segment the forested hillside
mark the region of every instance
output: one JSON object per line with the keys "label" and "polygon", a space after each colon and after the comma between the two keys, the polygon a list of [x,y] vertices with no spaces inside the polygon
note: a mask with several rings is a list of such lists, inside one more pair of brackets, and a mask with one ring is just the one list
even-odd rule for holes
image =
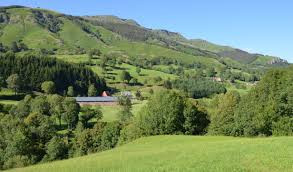
{"label": "forested hillside", "polygon": [[60,94],[64,94],[70,86],[74,88],[76,95],[87,95],[88,85],[93,84],[97,88],[99,93],[107,89],[105,81],[88,68],[82,65],[73,64],[69,64],[57,59],[53,58],[44,57],[30,54],[27,54],[22,57],[16,57],[14,53],[7,53],[0,56],[0,73],[1,78],[8,78],[13,74],[18,76],[16,92],[24,92],[41,91],[41,84],[46,81],[54,81],[56,88],[56,92]]}

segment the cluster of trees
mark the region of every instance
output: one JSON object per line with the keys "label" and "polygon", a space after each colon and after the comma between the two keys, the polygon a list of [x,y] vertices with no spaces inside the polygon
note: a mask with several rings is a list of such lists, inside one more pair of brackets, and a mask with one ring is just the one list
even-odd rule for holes
{"label": "cluster of trees", "polygon": [[202,77],[198,78],[193,78],[195,79],[189,78],[184,78],[178,79],[173,81],[172,86],[174,88],[181,90],[185,92],[192,98],[201,98],[210,96],[214,94],[226,93],[226,89],[224,85],[220,83],[216,82],[214,82],[211,80],[204,78],[200,78]]}
{"label": "cluster of trees", "polygon": [[22,91],[41,91],[41,84],[46,81],[54,81],[55,85],[55,92],[62,94],[66,94],[66,92],[70,86],[74,88],[76,95],[87,95],[88,91],[88,87],[92,84],[97,89],[97,93],[100,93],[104,90],[106,90],[106,85],[105,81],[97,76],[94,72],[82,65],[71,64],[58,60],[54,58],[42,57],[38,57],[34,55],[27,54],[20,58],[16,57],[14,53],[8,53],[1,55],[0,68],[0,76],[6,80],[9,76],[14,75],[18,75],[17,90]]}
{"label": "cluster of trees", "polygon": [[148,103],[144,106],[137,116],[122,129],[120,138],[120,142],[124,143],[143,136],[159,135],[170,134],[182,134],[193,135],[204,134],[209,123],[209,120],[207,116],[206,112],[200,110],[198,107],[183,96],[176,92],[167,90],[167,91],[156,92],[150,99]]}
{"label": "cluster of trees", "polygon": [[37,10],[32,9],[32,13],[33,13],[36,20],[38,24],[46,28],[50,31],[54,33],[56,33],[61,30],[61,27],[63,24],[62,20],[58,19],[58,16],[53,15],[49,13],[43,11]]}
{"label": "cluster of trees", "polygon": [[[74,99],[57,95],[38,96],[34,98],[28,95],[15,106],[0,106],[0,169],[5,169],[25,166],[36,163],[50,161],[88,154],[87,153],[100,151],[112,148],[117,144],[121,128],[121,124],[117,122],[109,123],[104,123],[99,121],[102,117],[102,113],[99,107],[94,108],[85,106],[81,108]],[[88,122],[95,118],[96,123]]]}
{"label": "cluster of trees", "polygon": [[0,52],[5,53],[9,51],[11,51],[15,53],[23,51],[27,51],[28,49],[27,45],[22,42],[22,40],[20,40],[16,42],[15,41],[11,43],[11,46],[5,46],[4,44],[0,43]]}
{"label": "cluster of trees", "polygon": [[230,92],[224,95],[219,96],[214,102],[216,110],[211,114],[211,124],[208,131],[212,134],[239,136],[254,136],[263,135],[267,136],[274,135],[293,135],[293,76],[292,78],[293,68],[291,67],[287,69],[276,69],[268,72],[258,84],[246,95],[241,98],[237,92]]}
{"label": "cluster of trees", "polygon": [[246,73],[246,74],[242,72],[231,72],[231,70],[227,69],[228,70],[221,71],[219,74],[220,77],[226,80],[229,80],[233,82],[236,80],[238,80],[246,82],[250,82],[259,81],[260,79],[259,75],[254,74],[250,74]]}
{"label": "cluster of trees", "polygon": [[[26,166],[32,164],[62,159],[84,155],[113,148],[117,145],[126,143],[140,137],[161,134],[186,134],[190,135],[199,134],[204,134],[209,123],[206,112],[200,110],[195,104],[191,102],[183,96],[173,91],[165,91],[155,93],[147,104],[141,111],[138,116],[134,117],[131,112],[132,105],[131,100],[128,96],[123,96],[119,97],[119,103],[121,107],[119,114],[119,120],[115,122],[100,122],[103,115],[99,107],[79,106],[74,99],[53,94],[48,94],[35,97],[27,96],[16,105],[6,106],[0,106],[0,169],[5,169]],[[50,82],[43,83],[43,90],[49,91],[53,88]]]}

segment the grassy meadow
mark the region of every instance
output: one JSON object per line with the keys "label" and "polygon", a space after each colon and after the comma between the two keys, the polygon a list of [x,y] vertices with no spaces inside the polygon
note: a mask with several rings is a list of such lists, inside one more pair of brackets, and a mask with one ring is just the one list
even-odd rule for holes
{"label": "grassy meadow", "polygon": [[87,172],[101,171],[114,172],[130,172],[135,171],[143,172],[158,171],[162,172],[169,171],[183,171],[187,172],[200,171],[222,172],[231,171],[252,171],[250,172],[277,171],[292,171],[293,167],[293,137],[248,138],[221,137],[213,136],[153,136],[139,139],[133,142],[108,151],[72,159],[43,164],[33,166],[25,168],[15,169],[9,170],[12,172],[45,172],[49,171],[60,172],[76,172],[80,171]]}

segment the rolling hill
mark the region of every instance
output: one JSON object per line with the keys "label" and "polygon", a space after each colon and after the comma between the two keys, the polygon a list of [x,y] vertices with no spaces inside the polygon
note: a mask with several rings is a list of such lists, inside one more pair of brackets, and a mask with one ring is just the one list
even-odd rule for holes
{"label": "rolling hill", "polygon": [[45,171],[65,172],[82,171],[86,172],[99,171],[117,171],[124,172],[138,171],[142,172],[159,171],[239,171],[291,171],[293,167],[293,148],[292,144],[293,138],[289,137],[257,138],[244,138],[222,137],[200,136],[156,136],[152,137],[142,138],[131,143],[116,148],[112,150],[77,158],[32,166],[31,167],[9,170],[13,172],[34,172]]}
{"label": "rolling hill", "polygon": [[37,9],[19,6],[0,7],[0,42],[9,47],[14,42],[21,42],[28,46],[29,49],[46,49],[58,54],[81,54],[91,49],[96,48],[103,52],[101,53],[118,52],[126,57],[147,56],[148,58],[161,57],[166,57],[175,59],[179,59],[186,63],[197,62],[202,63],[208,66],[219,66],[223,65],[219,61],[226,58],[230,58],[233,62],[241,66],[251,65],[256,66],[265,66],[273,64],[286,63],[286,61],[276,57],[265,56],[258,54],[251,54],[241,50],[219,45],[213,44],[203,40],[188,40],[178,33],[172,32],[165,30],[155,30],[146,28],[140,25],[134,20],[123,19],[113,16],[83,16],[81,17],[62,14],[52,11],[41,9]]}

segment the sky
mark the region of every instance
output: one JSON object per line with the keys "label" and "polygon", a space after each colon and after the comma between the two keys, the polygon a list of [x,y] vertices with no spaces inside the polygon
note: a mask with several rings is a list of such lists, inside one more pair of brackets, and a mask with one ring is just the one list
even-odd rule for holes
{"label": "sky", "polygon": [[84,15],[113,15],[127,19],[133,19],[143,26],[154,29],[164,29],[180,33],[190,39],[194,39],[198,38],[207,40],[211,42],[223,45],[227,45],[245,50],[254,53],[259,53],[277,56],[287,60],[293,62],[293,0],[0,0],[0,6],[17,5],[22,5],[30,7],[38,7],[52,10],[67,14],[83,16]]}

